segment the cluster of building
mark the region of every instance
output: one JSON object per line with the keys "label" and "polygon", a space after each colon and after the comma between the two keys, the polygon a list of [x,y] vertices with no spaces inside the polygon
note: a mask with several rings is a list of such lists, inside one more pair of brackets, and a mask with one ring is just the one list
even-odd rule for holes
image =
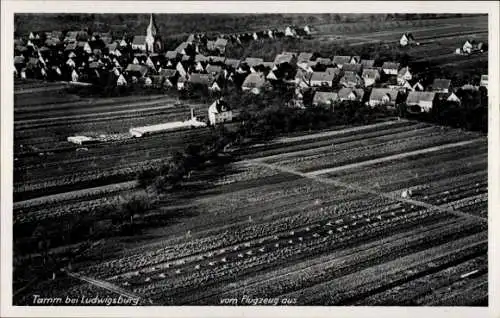
{"label": "cluster of building", "polygon": [[[355,56],[342,56],[324,57],[308,52],[281,52],[270,62],[257,57],[248,57],[241,59],[227,58],[225,54],[228,43],[236,43],[240,45],[246,41],[283,36],[295,37],[310,34],[311,30],[308,26],[301,28],[287,27],[284,31],[272,30],[258,32],[217,36],[212,39],[203,34],[193,34],[171,51],[164,48],[152,15],[145,36],[139,35],[129,39],[125,38],[115,40],[107,33],[88,33],[84,31],[72,31],[65,34],[56,31],[45,34],[43,44],[39,34],[31,33],[26,40],[17,39],[15,43],[15,74],[22,78],[48,78],[78,82],[105,82],[124,87],[133,84],[149,87],[176,89],[180,91],[203,88],[217,96],[226,86],[239,87],[244,91],[259,94],[265,90],[282,85],[295,88],[295,106],[304,107],[304,94],[313,92],[312,105],[332,108],[336,102],[347,100],[359,101],[372,106],[382,105],[390,108],[401,102],[411,106],[419,106],[420,111],[430,111],[437,97],[460,103],[460,98],[455,93],[448,79],[435,79],[431,86],[426,87],[416,79],[411,69],[396,62],[385,62],[377,65],[376,61]],[[210,123],[231,120],[230,107],[217,100],[211,107]],[[410,33],[404,33],[400,40],[402,46],[418,44]],[[481,86],[487,86],[487,74],[481,78]]]}

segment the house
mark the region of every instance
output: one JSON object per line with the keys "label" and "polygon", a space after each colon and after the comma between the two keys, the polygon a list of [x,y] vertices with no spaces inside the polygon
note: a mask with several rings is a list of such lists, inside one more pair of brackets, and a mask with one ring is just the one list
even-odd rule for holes
{"label": "house", "polygon": [[273,64],[277,66],[284,64],[292,65],[295,63],[295,59],[294,55],[290,54],[283,53],[282,54],[278,54],[275,58]]}
{"label": "house", "polygon": [[132,76],[134,76],[138,78],[145,77],[148,72],[148,67],[144,65],[134,64],[128,64],[128,65],[125,71],[128,74]]}
{"label": "house", "polygon": [[290,37],[296,37],[297,35],[295,28],[288,26],[287,26],[285,30],[285,36]]}
{"label": "house", "polygon": [[360,102],[363,101],[364,95],[365,94],[363,89],[359,88],[349,88],[343,87],[345,88],[341,88],[338,92],[338,100],[343,101],[349,100],[350,101],[356,101]]}
{"label": "house", "polygon": [[199,63],[200,62],[204,63],[208,62],[208,57],[205,56],[201,54],[196,54],[194,59],[195,63]]}
{"label": "house", "polygon": [[189,77],[187,82],[191,85],[197,85],[207,87],[211,91],[219,91],[222,89],[217,81],[217,77],[211,74],[206,74],[192,73]]}
{"label": "house", "polygon": [[400,64],[401,63],[388,62],[384,62],[382,66],[382,69],[385,74],[390,75],[397,75],[399,70]]}
{"label": "house", "polygon": [[205,67],[205,71],[209,74],[217,75],[222,73],[223,70],[221,66],[217,65],[214,65],[210,64]]}
{"label": "house", "polygon": [[224,56],[208,56],[208,61],[211,63],[220,64],[224,64],[226,59]]}
{"label": "house", "polygon": [[334,64],[330,58],[324,58],[318,57],[315,62],[314,64],[317,65],[329,66],[334,65]]}
{"label": "house", "polygon": [[307,25],[305,25],[303,29],[306,34],[306,35],[310,35],[311,33],[311,28]]}
{"label": "house", "polygon": [[344,64],[342,68],[343,71],[348,72],[353,72],[357,74],[361,75],[363,69],[361,64]]}
{"label": "house", "polygon": [[487,88],[488,88],[488,75],[481,75],[480,82],[480,86]]}
{"label": "house", "polygon": [[309,84],[312,87],[320,87],[325,86],[332,87],[333,85],[333,81],[336,75],[328,72],[313,72],[310,77]]}
{"label": "house", "polygon": [[266,81],[264,75],[261,73],[250,73],[245,79],[242,85],[242,90],[245,91],[250,91],[255,94],[259,94],[264,87]]}
{"label": "house", "polygon": [[[436,95],[436,92],[429,92],[411,91],[408,95],[406,101],[406,105],[409,106],[409,111],[414,112],[428,112],[432,109]],[[417,105],[420,109],[416,110],[415,109]]]}
{"label": "house", "polygon": [[412,86],[412,90],[417,91],[424,91],[424,86],[420,83],[422,82],[418,81]]}
{"label": "house", "polygon": [[303,70],[300,69],[296,72],[294,81],[297,88],[308,88],[310,85],[310,79],[312,75],[312,72],[307,72]]}
{"label": "house", "polygon": [[380,79],[380,72],[376,69],[364,69],[361,76],[363,80],[366,87],[372,86],[377,83]]}
{"label": "house", "polygon": [[420,44],[416,42],[412,34],[407,32],[408,33],[404,33],[400,39],[400,45],[404,47],[410,45],[414,44],[418,45]]}
{"label": "house", "polygon": [[236,69],[237,69],[240,63],[240,60],[228,58],[226,60],[225,58],[224,64],[229,67],[235,70]]}
{"label": "house", "polygon": [[364,59],[360,61],[360,63],[363,67],[364,69],[369,68],[373,68],[374,64],[375,61],[373,60],[364,60]]}
{"label": "house", "polygon": [[175,50],[178,54],[183,55],[187,55],[190,50],[192,46],[192,44],[187,42],[183,42],[179,44],[179,45]]}
{"label": "house", "polygon": [[167,51],[165,54],[165,58],[170,61],[177,61],[178,57],[179,57],[179,53],[176,51]]}
{"label": "house", "polygon": [[215,41],[214,45],[215,49],[217,49],[221,54],[225,54],[226,47],[228,43],[228,41],[227,39],[219,38]]}
{"label": "house", "polygon": [[432,86],[432,90],[435,92],[442,93],[447,93],[450,91],[451,87],[451,80],[445,79],[434,79]]}
{"label": "house", "polygon": [[312,105],[314,106],[318,106],[325,107],[329,109],[333,110],[334,103],[337,101],[338,95],[336,92],[324,92],[316,91],[313,97]]}
{"label": "house", "polygon": [[180,76],[180,77],[185,78],[187,77],[187,69],[183,63],[182,62],[178,62],[176,66],[176,70],[177,70]]}
{"label": "house", "polygon": [[71,75],[71,81],[74,82],[78,82],[79,78],[79,76],[76,70],[74,69],[73,68]]}
{"label": "house", "polygon": [[451,92],[447,95],[446,100],[446,101],[451,102],[453,102],[459,104],[461,103],[461,99],[453,92]]}
{"label": "house", "polygon": [[351,56],[334,56],[333,61],[333,65],[334,63],[337,67],[342,68],[344,64],[349,64],[351,60]]}
{"label": "house", "polygon": [[229,107],[226,102],[221,99],[215,101],[209,106],[208,111],[208,116],[210,124],[210,125],[214,125],[226,122],[228,122],[232,121],[233,116],[232,111]]}
{"label": "house", "polygon": [[394,90],[387,88],[373,88],[370,95],[368,103],[371,107],[374,107],[378,105],[382,105],[388,107],[394,108],[396,105],[396,101],[398,97],[399,93],[399,91],[398,90]]}
{"label": "house", "polygon": [[350,62],[350,64],[360,64],[361,60],[361,57],[359,56],[352,56]]}
{"label": "house", "polygon": [[177,88],[178,90],[182,90],[186,88],[187,78],[183,76],[182,76],[178,78],[177,83]]}
{"label": "house", "polygon": [[413,77],[410,71],[409,67],[405,67],[398,71],[397,77],[397,81],[399,85],[404,85],[405,82],[412,80]]}
{"label": "house", "polygon": [[345,72],[339,82],[342,86],[352,88],[362,86],[364,85],[363,80],[357,73],[353,72]]}
{"label": "house", "polygon": [[144,52],[147,50],[146,43],[146,36],[142,35],[137,35],[135,36],[134,36],[132,41],[131,46],[133,50],[139,50]]}
{"label": "house", "polygon": [[159,72],[159,76],[163,77],[163,86],[168,87],[173,87],[176,85],[178,73],[177,70],[173,69],[161,69]]}
{"label": "house", "polygon": [[263,60],[262,58],[257,58],[247,57],[244,61],[250,68],[258,65],[262,65],[264,61]]}
{"label": "house", "polygon": [[124,74],[120,74],[116,82],[117,86],[123,86],[127,85],[127,82],[124,76],[122,75]]}
{"label": "house", "polygon": [[467,40],[462,47],[462,51],[469,54],[472,53],[473,47],[473,41],[471,41]]}
{"label": "house", "polygon": [[312,60],[313,54],[314,53],[302,52],[298,55],[297,59],[297,63],[307,62]]}

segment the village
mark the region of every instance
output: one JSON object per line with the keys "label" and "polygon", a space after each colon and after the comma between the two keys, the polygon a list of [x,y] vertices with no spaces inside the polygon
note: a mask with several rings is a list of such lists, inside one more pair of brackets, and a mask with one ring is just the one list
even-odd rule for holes
{"label": "village", "polygon": [[[470,83],[457,87],[447,78],[434,78],[431,83],[423,83],[410,66],[393,61],[379,61],[352,56],[338,56],[322,57],[313,52],[283,52],[277,55],[273,61],[266,61],[258,57],[226,58],[225,53],[228,42],[243,46],[250,41],[258,41],[263,38],[289,37],[294,38],[311,36],[311,26],[296,27],[288,26],[283,32],[277,29],[239,34],[223,34],[210,38],[203,34],[192,34],[176,48],[165,48],[158,36],[158,30],[152,14],[145,34],[115,39],[108,33],[69,31],[65,34],[60,31],[42,33],[32,32],[24,38],[15,39],[14,76],[21,79],[40,79],[86,85],[104,85],[109,88],[126,90],[130,85],[181,92],[199,90],[209,94],[218,104],[227,90],[234,88],[257,95],[274,88],[294,89],[295,93],[290,105],[297,107],[324,107],[333,110],[335,103],[347,100],[360,102],[372,107],[379,106],[395,110],[398,104],[404,103],[409,111],[415,113],[430,112],[438,100],[460,104],[462,96],[469,91],[488,86],[488,75],[481,74],[480,83]],[[227,105],[222,109],[213,102],[209,112],[209,125],[232,120],[231,109],[234,105]],[[455,53],[460,55],[484,53],[484,43],[467,40]],[[420,45],[410,33],[404,33],[399,40],[400,47]],[[313,97],[305,99],[305,95]]]}

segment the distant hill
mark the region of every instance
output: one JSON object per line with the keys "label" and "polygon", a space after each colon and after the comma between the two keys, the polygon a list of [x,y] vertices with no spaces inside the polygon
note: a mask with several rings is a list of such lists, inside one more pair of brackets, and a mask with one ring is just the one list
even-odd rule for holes
{"label": "distant hill", "polygon": [[[159,28],[159,34],[163,37],[176,37],[195,32],[224,32],[222,33],[253,31],[274,27],[281,27],[292,24],[301,25],[308,24],[345,23],[369,21],[403,20],[410,19],[441,18],[463,16],[460,14],[447,15],[441,14],[317,14],[155,14],[156,22]],[[126,31],[129,35],[144,34],[146,28],[149,21],[149,14],[42,14],[38,13],[34,14],[15,14],[15,36],[27,35],[32,31],[49,31],[58,30],[62,31],[84,29],[88,28],[93,31],[100,31],[104,32],[111,31],[121,32]]]}

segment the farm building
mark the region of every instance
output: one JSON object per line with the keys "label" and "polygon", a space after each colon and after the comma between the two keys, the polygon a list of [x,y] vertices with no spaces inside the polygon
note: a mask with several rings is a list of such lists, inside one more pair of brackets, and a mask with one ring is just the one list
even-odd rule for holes
{"label": "farm building", "polygon": [[365,93],[363,89],[359,88],[349,88],[343,87],[345,88],[341,88],[338,92],[338,98],[340,101],[344,101],[348,100],[353,101],[359,101],[359,102],[363,101],[364,95]]}
{"label": "farm building", "polygon": [[226,60],[225,58],[224,64],[228,67],[232,68],[233,70],[237,69],[240,63],[240,60],[236,59],[227,58]]}
{"label": "farm building", "polygon": [[316,87],[325,86],[332,87],[333,85],[333,81],[336,75],[328,72],[313,72],[311,75],[309,83],[311,87]]}
{"label": "farm building", "polygon": [[221,74],[223,70],[221,66],[217,65],[208,64],[205,68],[205,70],[208,74],[217,75]]}
{"label": "farm building", "polygon": [[227,39],[219,38],[215,41],[214,45],[215,49],[219,51],[222,54],[224,54],[226,49],[227,43],[228,45],[228,41]]}
{"label": "farm building", "polygon": [[80,145],[92,144],[97,142],[99,141],[94,138],[86,136],[81,136],[73,136],[67,137],[67,141],[75,144]]}
{"label": "farm building", "polygon": [[341,69],[344,64],[349,64],[351,60],[351,56],[334,56],[333,61],[331,62]]}
{"label": "farm building", "polygon": [[130,128],[129,133],[134,137],[140,138],[147,135],[151,135],[165,132],[170,131],[174,131],[195,128],[201,127],[205,127],[207,125],[203,122],[199,122],[196,118],[192,117],[191,119],[184,121],[178,121],[146,126]]}
{"label": "farm building", "polygon": [[298,55],[297,59],[297,63],[306,62],[311,61],[313,57],[313,53],[303,52],[302,52]]}
{"label": "farm building", "polygon": [[167,51],[165,54],[165,58],[170,61],[176,61],[179,57],[179,53],[176,51]]}
{"label": "farm building", "polygon": [[451,87],[451,80],[445,79],[434,79],[432,86],[432,90],[435,92],[443,93],[447,93],[450,91]]}
{"label": "farm building", "polygon": [[480,82],[480,86],[487,88],[488,88],[488,75],[481,75]]}
{"label": "farm building", "polygon": [[315,92],[312,103],[313,106],[318,106],[325,107],[329,109],[333,110],[333,106],[339,95],[335,92]]}
{"label": "farm building", "polygon": [[357,73],[353,72],[345,72],[345,73],[342,77],[339,82],[342,86],[352,88],[362,86],[364,85],[363,80]]}
{"label": "farm building", "polygon": [[334,62],[329,58],[324,58],[318,57],[315,62],[316,65],[330,66],[334,65]]}
{"label": "farm building", "polygon": [[382,69],[385,74],[390,75],[397,75],[399,70],[400,64],[401,63],[388,62],[384,62],[382,66]]}
{"label": "farm building", "polygon": [[362,74],[362,78],[366,87],[372,86],[380,80],[380,73],[378,70],[374,69],[364,69]]}
{"label": "farm building", "polygon": [[273,63],[274,65],[279,66],[284,64],[293,65],[295,62],[296,61],[294,55],[290,54],[283,53],[276,55],[276,56]]}
{"label": "farm building", "polygon": [[266,80],[263,74],[261,73],[250,73],[245,79],[242,85],[242,90],[245,91],[250,91],[255,94],[259,94],[265,85]]}
{"label": "farm building", "polygon": [[225,63],[226,58],[223,56],[208,56],[208,61],[211,63],[221,64],[221,65]]}
{"label": "farm building", "polygon": [[192,73],[189,77],[187,82],[191,85],[198,85],[206,87],[208,87],[209,90],[214,91],[219,91],[222,89],[217,81],[217,77],[212,75],[213,74],[206,74]]}
{"label": "farm building", "polygon": [[396,105],[396,101],[398,97],[399,93],[399,91],[387,88],[373,88],[370,95],[368,103],[371,107],[374,107],[378,105],[383,105],[389,107],[395,107]]}
{"label": "farm building", "polygon": [[296,32],[295,28],[288,26],[287,26],[285,30],[285,36],[290,37],[295,37],[297,36],[297,32]]}
{"label": "farm building", "polygon": [[212,125],[220,124],[220,123],[232,121],[233,115],[231,110],[227,104],[226,102],[221,99],[217,99],[219,100],[214,101],[208,109],[208,113],[209,123]]}
{"label": "farm building", "polygon": [[471,54],[477,52],[483,52],[484,50],[484,44],[481,42],[477,42],[474,40],[467,40],[462,47],[462,52],[466,54]]}
{"label": "farm building", "polygon": [[419,112],[428,112],[432,109],[436,95],[436,93],[434,92],[427,92],[413,91],[408,94],[406,101],[407,106],[409,106],[409,110],[413,112],[415,107],[413,106],[418,106],[420,107]]}

